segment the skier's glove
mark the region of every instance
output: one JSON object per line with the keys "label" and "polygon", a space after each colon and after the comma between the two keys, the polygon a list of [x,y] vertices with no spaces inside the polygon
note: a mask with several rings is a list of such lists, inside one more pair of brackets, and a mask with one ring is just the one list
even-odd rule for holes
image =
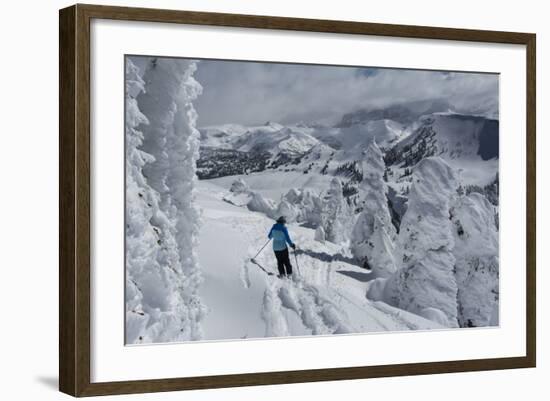
{"label": "skier's glove", "polygon": [[296,250],[296,245],[295,244],[291,244],[292,249],[295,250]]}

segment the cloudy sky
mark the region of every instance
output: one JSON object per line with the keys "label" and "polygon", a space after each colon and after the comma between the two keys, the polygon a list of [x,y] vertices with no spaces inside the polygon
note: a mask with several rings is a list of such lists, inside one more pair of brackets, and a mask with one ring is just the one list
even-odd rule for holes
{"label": "cloudy sky", "polygon": [[353,67],[233,61],[200,60],[194,77],[203,85],[203,93],[194,103],[199,115],[198,126],[205,126],[226,123],[238,123],[246,125],[262,124],[269,120],[282,123],[315,122],[330,124],[338,122],[343,114],[363,108],[376,108],[418,100],[445,99],[455,107],[454,111],[493,114],[498,113],[498,74],[464,73]]}

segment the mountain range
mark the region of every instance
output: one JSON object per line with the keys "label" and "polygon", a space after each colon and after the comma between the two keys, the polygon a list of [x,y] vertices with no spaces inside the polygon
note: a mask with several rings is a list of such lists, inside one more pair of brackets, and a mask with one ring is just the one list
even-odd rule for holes
{"label": "mountain range", "polygon": [[201,180],[227,176],[252,174],[267,171],[299,172],[305,174],[313,174],[343,177],[344,183],[352,184],[361,176],[360,163],[370,142],[374,140],[383,151],[387,169],[388,185],[398,193],[404,193],[409,185],[411,171],[421,159],[431,156],[440,156],[458,171],[464,186],[483,187],[492,183],[498,173],[499,143],[499,120],[476,115],[453,113],[446,102],[439,100],[428,102],[414,102],[382,109],[360,110],[344,115],[339,123],[332,126],[325,126],[313,123],[303,123],[288,125],[270,122],[257,126],[247,126],[232,124],[200,128],[201,150],[197,173]]}

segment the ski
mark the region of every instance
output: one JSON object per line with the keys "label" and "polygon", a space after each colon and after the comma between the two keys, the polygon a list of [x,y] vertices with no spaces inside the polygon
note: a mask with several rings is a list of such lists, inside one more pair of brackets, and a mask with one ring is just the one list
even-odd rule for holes
{"label": "ski", "polygon": [[253,258],[251,258],[250,261],[251,263],[256,265],[257,266],[264,272],[269,276],[271,276],[275,275],[274,273],[270,272],[267,270]]}

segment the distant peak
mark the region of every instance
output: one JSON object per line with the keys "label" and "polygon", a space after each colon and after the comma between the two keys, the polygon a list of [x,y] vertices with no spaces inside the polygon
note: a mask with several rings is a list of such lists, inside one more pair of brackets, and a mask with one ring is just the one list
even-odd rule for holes
{"label": "distant peak", "polygon": [[358,124],[363,124],[370,121],[387,120],[392,120],[403,124],[407,124],[411,123],[421,116],[427,114],[431,114],[437,112],[448,112],[452,107],[445,99],[433,99],[431,100],[425,100],[413,101],[399,104],[389,105],[385,107],[376,107],[364,108],[345,114],[340,121],[335,127],[347,127]]}

